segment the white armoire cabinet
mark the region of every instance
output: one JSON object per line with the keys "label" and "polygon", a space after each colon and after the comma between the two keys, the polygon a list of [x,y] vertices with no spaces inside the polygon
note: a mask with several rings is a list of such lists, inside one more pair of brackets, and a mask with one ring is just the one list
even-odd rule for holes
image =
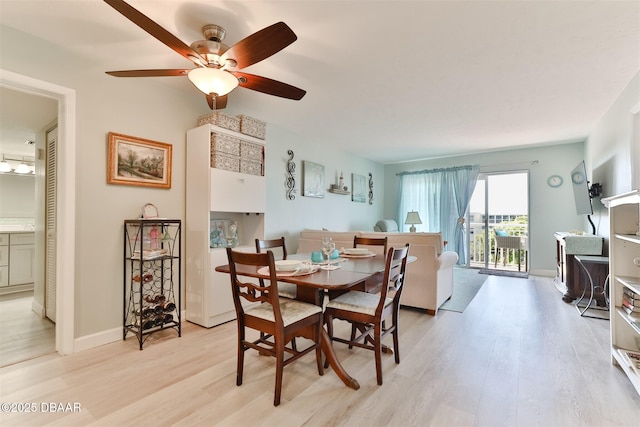
{"label": "white armoire cabinet", "polygon": [[603,199],[603,203],[609,208],[610,231],[609,244],[611,317],[610,321],[612,362],[620,366],[640,395],[640,364],[637,359],[633,361],[633,355],[640,355],[640,192],[636,190],[631,192]]}
{"label": "white armoire cabinet", "polygon": [[[216,272],[214,267],[228,263],[225,248],[227,244],[238,250],[255,252],[255,238],[264,239],[264,215],[266,204],[266,179],[263,173],[263,152],[265,141],[216,126],[207,124],[187,131],[186,184],[186,219],[185,223],[186,259],[186,320],[209,328],[236,318],[231,292],[230,278],[228,274]],[[230,234],[215,242],[212,233],[217,233],[216,226],[236,223],[237,237],[231,238]],[[221,243],[227,239],[229,243]]]}

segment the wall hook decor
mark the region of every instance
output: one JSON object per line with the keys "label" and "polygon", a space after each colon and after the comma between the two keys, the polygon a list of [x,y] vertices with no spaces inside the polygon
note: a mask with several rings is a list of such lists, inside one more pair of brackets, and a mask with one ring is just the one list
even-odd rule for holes
{"label": "wall hook decor", "polygon": [[369,179],[369,204],[372,205],[373,203],[373,180],[372,173],[368,173]]}
{"label": "wall hook decor", "polygon": [[295,185],[295,175],[294,177],[295,169],[295,162],[293,162],[294,154],[293,150],[288,150],[287,153],[289,156],[286,166],[287,172],[286,182],[287,192],[287,198],[290,200],[294,200],[296,195],[292,194],[296,192]]}

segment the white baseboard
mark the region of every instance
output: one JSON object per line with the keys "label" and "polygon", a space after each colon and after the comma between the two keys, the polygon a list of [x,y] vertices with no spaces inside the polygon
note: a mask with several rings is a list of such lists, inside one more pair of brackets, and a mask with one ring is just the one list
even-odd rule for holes
{"label": "white baseboard", "polygon": [[122,340],[123,329],[122,327],[118,327],[112,329],[81,337],[75,339],[73,352],[75,353],[92,348],[121,340]]}
{"label": "white baseboard", "polygon": [[542,269],[538,270],[532,270],[529,272],[531,276],[532,275],[549,277],[555,277],[556,275],[556,271],[554,270],[545,270]]}
{"label": "white baseboard", "polygon": [[34,297],[32,300],[32,311],[37,314],[40,318],[45,318],[46,314],[45,309],[45,307],[38,302]]}
{"label": "white baseboard", "polygon": [[[122,327],[118,327],[112,329],[81,337],[75,339],[73,352],[75,353],[92,348],[122,340],[123,329]],[[186,311],[182,310],[181,318],[184,325],[184,322]]]}

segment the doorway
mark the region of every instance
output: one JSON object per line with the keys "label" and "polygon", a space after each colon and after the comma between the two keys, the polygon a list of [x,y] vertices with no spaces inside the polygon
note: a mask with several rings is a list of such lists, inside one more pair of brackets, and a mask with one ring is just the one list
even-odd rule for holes
{"label": "doorway", "polygon": [[[57,100],[0,86],[0,127],[3,137],[0,146],[3,156],[13,160],[0,176],[0,231],[9,245],[0,249],[8,249],[9,261],[4,268],[5,280],[0,290],[0,366],[6,366],[55,352],[55,299],[55,280],[49,280],[44,271],[44,260],[55,255],[55,249],[46,238],[45,231],[51,205],[55,212],[55,188],[52,192],[47,186],[50,177],[55,177],[55,169],[51,168],[52,162],[46,158],[55,140],[58,106]],[[50,203],[44,198],[51,194]],[[21,165],[14,159],[23,159]]]}
{"label": "doorway", "polygon": [[55,280],[57,284],[55,294],[56,317],[55,332],[55,350],[61,354],[69,354],[74,352],[75,285],[74,266],[75,240],[75,136],[76,102],[75,90],[8,71],[0,68],[0,86],[32,94],[54,99],[58,101],[58,144],[56,160],[56,196],[57,218],[55,229],[55,253],[71,254],[71,256],[57,257],[55,261]]}
{"label": "doorway", "polygon": [[528,271],[529,202],[529,176],[528,171],[513,171],[511,172],[481,173],[478,178],[469,207],[468,229],[469,255],[469,266],[489,270],[512,271]]}

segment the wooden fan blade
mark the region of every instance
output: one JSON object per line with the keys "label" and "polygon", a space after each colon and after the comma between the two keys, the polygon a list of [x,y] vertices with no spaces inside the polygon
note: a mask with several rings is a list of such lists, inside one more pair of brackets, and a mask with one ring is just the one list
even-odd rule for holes
{"label": "wooden fan blade", "polygon": [[306,94],[305,90],[295,87],[291,85],[274,80],[256,75],[239,72],[230,72],[239,78],[239,86],[267,94],[295,100],[300,100]]}
{"label": "wooden fan blade", "polygon": [[208,94],[210,95],[206,95],[207,102],[211,110],[223,109],[226,108],[227,104],[228,95],[220,96],[216,96],[213,94]]}
{"label": "wooden fan blade", "polygon": [[278,52],[297,40],[295,33],[283,22],[278,22],[255,33],[247,37],[230,47],[221,57],[221,65],[227,59],[231,59],[235,60],[237,64],[234,68],[241,69],[261,61]]}
{"label": "wooden fan blade", "polygon": [[136,70],[114,71],[110,71],[106,72],[107,74],[118,77],[152,77],[175,76],[186,76],[190,70],[188,69],[154,69],[150,70]]}
{"label": "wooden fan blade", "polygon": [[207,66],[207,61],[200,54],[169,32],[136,9],[131,6],[123,0],[103,0],[108,4],[138,26],[147,32],[152,36],[166,45],[184,57],[200,66]]}

